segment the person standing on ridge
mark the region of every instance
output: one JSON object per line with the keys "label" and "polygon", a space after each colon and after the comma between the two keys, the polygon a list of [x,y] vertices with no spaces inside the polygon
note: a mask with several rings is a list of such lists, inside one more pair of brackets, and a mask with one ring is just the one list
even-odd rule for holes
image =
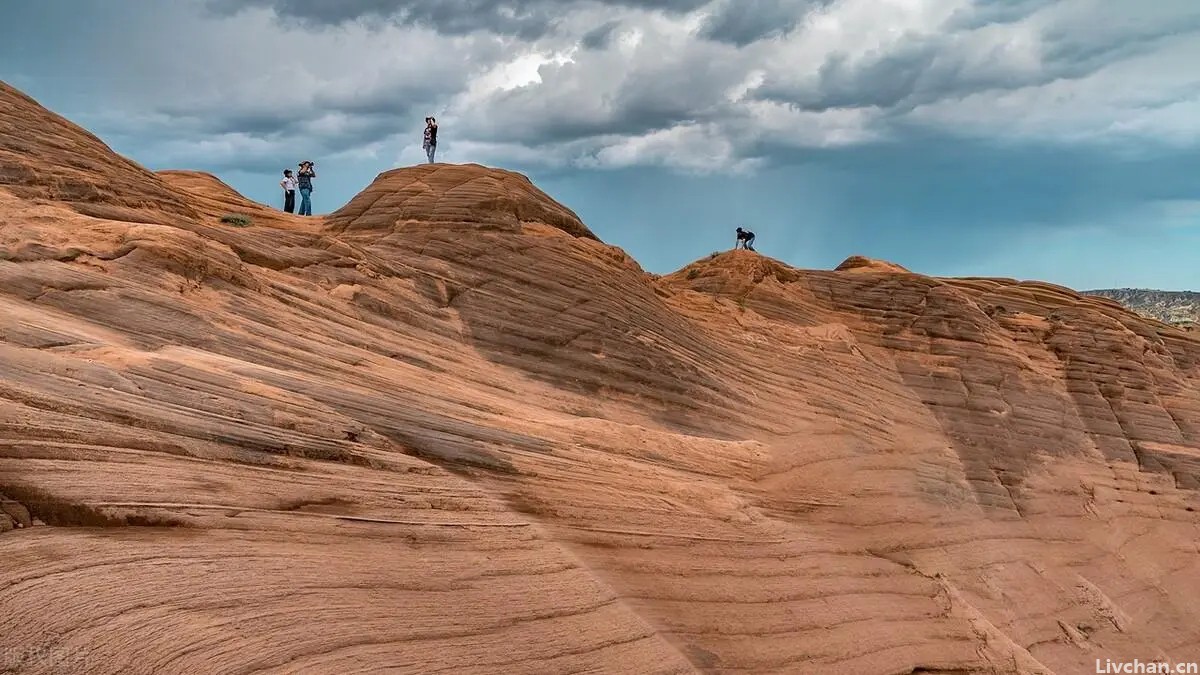
{"label": "person standing on ridge", "polygon": [[740,227],[736,227],[737,238],[735,245],[735,250],[740,247],[744,248],[746,250],[754,251],[753,244],[755,237],[754,233],[743,229]]}
{"label": "person standing on ridge", "polygon": [[299,164],[298,181],[298,185],[301,196],[301,201],[299,215],[312,216],[310,195],[313,190],[312,179],[316,177],[314,165],[311,161],[304,161]]}
{"label": "person standing on ridge", "polygon": [[290,214],[295,212],[295,191],[297,187],[297,182],[290,169],[283,170],[283,179],[279,182],[284,192],[284,211]]}
{"label": "person standing on ridge", "polygon": [[437,139],[438,125],[434,117],[430,116],[425,118],[426,126],[424,131],[423,146],[429,163],[434,163],[437,143]]}

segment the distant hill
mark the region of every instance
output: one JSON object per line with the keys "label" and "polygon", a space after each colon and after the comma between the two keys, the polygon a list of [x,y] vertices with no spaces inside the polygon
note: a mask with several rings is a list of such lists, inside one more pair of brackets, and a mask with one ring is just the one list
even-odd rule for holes
{"label": "distant hill", "polygon": [[1144,316],[1158,319],[1167,323],[1186,326],[1195,326],[1200,324],[1200,292],[1182,291],[1165,291],[1149,289],[1137,289],[1123,288],[1084,291],[1085,294],[1105,297],[1117,301]]}

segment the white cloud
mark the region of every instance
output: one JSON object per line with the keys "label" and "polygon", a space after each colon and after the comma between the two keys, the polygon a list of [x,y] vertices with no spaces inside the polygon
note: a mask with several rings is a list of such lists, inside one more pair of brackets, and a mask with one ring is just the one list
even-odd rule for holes
{"label": "white cloud", "polygon": [[611,142],[596,151],[594,159],[582,163],[606,168],[639,165],[655,165],[672,167],[695,173],[710,173],[723,171],[742,172],[752,170],[760,161],[754,158],[742,157],[734,143],[716,124],[686,124],[652,132],[646,135],[627,137]]}
{"label": "white cloud", "polygon": [[548,64],[561,66],[573,62],[572,54],[576,50],[571,50],[565,53],[551,54],[536,52],[522,53],[507,61],[499,63],[469,82],[466,89],[461,95],[459,105],[465,108],[484,100],[490,95],[542,82],[540,71],[541,67]]}

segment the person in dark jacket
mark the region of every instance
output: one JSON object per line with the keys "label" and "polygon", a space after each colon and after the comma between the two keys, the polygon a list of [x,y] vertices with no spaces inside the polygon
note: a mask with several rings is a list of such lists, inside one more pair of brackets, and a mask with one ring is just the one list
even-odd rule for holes
{"label": "person in dark jacket", "polygon": [[735,244],[735,250],[740,247],[754,252],[753,244],[755,237],[754,233],[743,229],[740,227],[736,227],[737,238]]}
{"label": "person in dark jacket", "polygon": [[437,144],[437,139],[438,125],[434,117],[425,117],[426,125],[424,132],[423,145],[429,163],[434,163]]}
{"label": "person in dark jacket", "polygon": [[304,161],[299,164],[299,170],[297,174],[297,182],[301,197],[301,201],[299,215],[303,215],[312,216],[310,196],[313,189],[312,181],[316,176],[313,162],[309,161]]}

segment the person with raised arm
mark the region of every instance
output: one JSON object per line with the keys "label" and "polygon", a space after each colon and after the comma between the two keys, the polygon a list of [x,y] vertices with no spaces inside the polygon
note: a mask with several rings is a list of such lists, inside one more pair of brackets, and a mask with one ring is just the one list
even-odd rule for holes
{"label": "person with raised arm", "polygon": [[312,181],[316,176],[315,170],[313,162],[305,160],[299,164],[299,171],[297,175],[297,182],[301,197],[301,201],[299,215],[312,216],[310,196],[313,189]]}

